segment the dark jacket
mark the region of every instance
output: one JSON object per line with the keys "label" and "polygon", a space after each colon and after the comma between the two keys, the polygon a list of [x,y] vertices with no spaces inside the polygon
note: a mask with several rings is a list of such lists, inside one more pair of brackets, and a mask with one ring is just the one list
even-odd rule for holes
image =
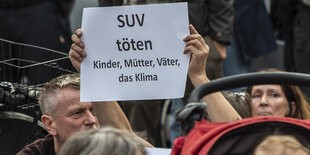
{"label": "dark jacket", "polygon": [[39,139],[30,144],[26,146],[19,152],[15,155],[55,155],[54,145],[53,136],[51,135],[47,135],[45,138],[41,139]]}
{"label": "dark jacket", "polygon": [[268,14],[263,1],[261,0],[235,0],[234,4],[235,10],[235,15],[234,32],[238,41],[240,49],[243,55],[246,60],[252,60],[252,59],[276,50],[277,46],[276,44],[274,35],[270,18]]}
{"label": "dark jacket", "polygon": [[232,38],[233,26],[233,21],[234,17],[233,15],[234,11],[233,6],[233,0],[188,0],[189,17],[190,23],[191,24],[195,27],[200,34],[204,36],[208,35],[212,38],[211,39],[219,42],[226,45],[231,43]]}

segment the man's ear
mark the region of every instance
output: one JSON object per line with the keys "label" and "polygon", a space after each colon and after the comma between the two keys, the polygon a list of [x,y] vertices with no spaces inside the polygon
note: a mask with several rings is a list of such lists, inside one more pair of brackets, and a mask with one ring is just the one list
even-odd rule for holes
{"label": "man's ear", "polygon": [[296,103],[295,102],[291,102],[292,106],[292,115],[293,117],[296,111]]}
{"label": "man's ear", "polygon": [[50,134],[54,136],[58,133],[57,132],[54,127],[53,125],[54,121],[55,121],[53,117],[49,115],[42,115],[41,120],[45,127],[45,128],[49,134]]}

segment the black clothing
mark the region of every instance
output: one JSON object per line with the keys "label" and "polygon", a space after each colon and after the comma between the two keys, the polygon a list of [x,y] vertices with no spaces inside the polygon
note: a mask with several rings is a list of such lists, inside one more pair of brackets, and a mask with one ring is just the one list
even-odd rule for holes
{"label": "black clothing", "polygon": [[53,136],[49,134],[45,138],[41,139],[39,139],[30,144],[26,146],[19,152],[15,155],[56,155],[54,148],[54,145]]}
{"label": "black clothing", "polygon": [[[71,32],[68,15],[70,5],[73,0],[62,1],[62,2],[54,0],[33,0],[32,3],[25,3],[32,0],[20,0],[16,1],[6,0],[0,0],[1,4],[5,4],[0,9],[0,17],[1,21],[0,28],[0,38],[20,43],[34,45],[59,51],[65,54],[59,54],[37,48],[17,45],[9,43],[1,42],[0,47],[0,59],[3,60],[15,59],[15,62],[11,61],[9,62],[19,66],[25,66],[30,64],[34,64],[63,57],[67,57],[67,53],[70,49],[72,43],[71,40]],[[21,70],[0,64],[0,81],[20,82],[30,85],[44,83],[50,80],[57,75],[55,74],[55,69],[51,70],[46,70],[47,67],[43,68],[43,65],[25,68]],[[70,64],[66,65],[70,67],[70,71],[74,71]],[[26,78],[28,82],[21,82],[21,80]],[[55,63],[55,66],[60,65]],[[11,3],[4,3],[9,1]]]}
{"label": "black clothing", "polygon": [[[271,15],[273,23],[278,39],[285,41],[284,54],[284,63],[286,71],[298,72],[305,73],[310,73],[310,68],[309,70],[310,62],[309,60],[310,56],[310,31],[309,27],[310,23],[310,6],[300,0],[291,1],[283,0],[273,0],[271,7]],[[303,91],[308,98],[310,97],[310,88],[306,87],[301,87]]]}
{"label": "black clothing", "polygon": [[230,44],[232,40],[233,24],[233,1],[231,0],[188,0],[189,16],[190,24],[194,24],[193,25],[196,29],[202,36],[206,36],[206,35],[210,36],[212,40],[216,41],[225,45],[226,45]]}
{"label": "black clothing", "polygon": [[[310,22],[310,6],[305,4],[301,3],[296,17],[294,31],[294,47],[293,45],[294,51],[294,60],[296,72],[298,72],[310,74],[310,68],[309,70],[310,63],[309,58],[310,60],[310,28],[309,30]],[[307,97],[310,98],[310,87],[301,87],[301,88]]]}
{"label": "black clothing", "polygon": [[310,68],[309,70],[310,62],[309,60],[310,56],[310,28],[309,30],[310,24],[310,6],[301,3],[297,14],[296,17],[294,31],[294,49],[295,67],[297,72],[308,73],[310,73]]}

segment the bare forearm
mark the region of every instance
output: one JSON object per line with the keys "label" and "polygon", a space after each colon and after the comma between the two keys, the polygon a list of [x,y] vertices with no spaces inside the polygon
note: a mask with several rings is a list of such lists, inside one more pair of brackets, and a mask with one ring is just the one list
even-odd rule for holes
{"label": "bare forearm", "polygon": [[154,146],[145,140],[138,136],[137,135],[138,138],[145,147],[149,147],[154,148]]}
{"label": "bare forearm", "polygon": [[[201,100],[205,102],[206,102],[208,106],[207,111],[209,117],[212,122],[228,122],[237,120],[241,119],[241,118],[234,108],[232,106],[220,92],[216,92],[206,96]],[[210,82],[208,78],[204,75],[200,75],[202,76],[192,76],[191,81],[192,79],[192,82],[196,88],[205,83]]]}
{"label": "bare forearm", "polygon": [[[92,102],[92,103],[94,110],[95,113],[101,126],[102,127],[107,126],[111,126],[120,129],[128,131],[134,134],[134,133],[126,116],[125,115],[117,102],[113,101],[114,102]],[[155,147],[140,137],[137,136],[138,138],[145,147]]]}
{"label": "bare forearm", "polygon": [[127,118],[120,107],[118,103],[114,101],[110,102],[92,102],[92,103],[94,110],[95,113],[101,126],[111,126],[120,129],[126,130],[130,132],[133,132],[129,122]]}
{"label": "bare forearm", "polygon": [[211,122],[229,122],[238,120],[242,119],[240,116],[232,106],[225,98],[220,92],[216,92],[206,96],[201,100],[205,102],[206,102],[208,106],[207,109],[208,117],[210,118]]}
{"label": "bare forearm", "polygon": [[222,44],[216,41],[213,41],[214,46],[216,47],[217,51],[221,57],[223,61],[225,58],[226,60],[227,54],[227,49],[226,45],[222,45]]}

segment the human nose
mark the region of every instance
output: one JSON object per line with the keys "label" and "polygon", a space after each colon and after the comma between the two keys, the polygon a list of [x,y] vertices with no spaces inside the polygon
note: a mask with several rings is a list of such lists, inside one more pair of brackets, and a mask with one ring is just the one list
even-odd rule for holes
{"label": "human nose", "polygon": [[260,106],[267,106],[268,104],[268,100],[267,95],[263,94],[265,95],[262,95],[260,102]]}
{"label": "human nose", "polygon": [[87,115],[86,118],[86,125],[90,125],[91,126],[95,124],[96,124],[96,116],[94,116],[92,112],[88,111],[86,115]]}

